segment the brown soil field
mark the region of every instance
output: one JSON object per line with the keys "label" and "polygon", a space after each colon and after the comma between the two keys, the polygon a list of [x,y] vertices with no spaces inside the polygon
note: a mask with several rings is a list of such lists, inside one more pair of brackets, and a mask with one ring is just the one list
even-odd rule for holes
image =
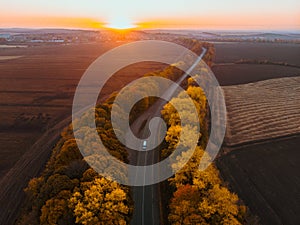
{"label": "brown soil field", "polygon": [[285,136],[300,133],[300,77],[292,77],[288,78],[283,78],[273,79],[246,84],[222,87],[225,95],[227,112],[227,130],[225,142],[227,146],[239,145],[244,143]]}
{"label": "brown soil field", "polygon": [[[6,48],[0,50],[0,57],[2,56],[10,60],[1,60],[0,63],[0,129],[1,134],[0,145],[1,143],[0,152],[1,163],[0,170],[0,180],[40,136],[44,132],[71,115],[73,97],[77,84],[84,72],[93,61],[102,54],[112,48],[122,44],[122,42],[110,43],[104,43],[83,44],[61,45],[40,45],[23,48]],[[132,65],[125,68],[116,73],[107,83],[100,95],[100,100],[108,96],[114,91],[118,90],[131,81],[139,77],[148,72],[161,69],[164,65],[153,62],[145,62]],[[13,57],[22,55],[24,57]]]}
{"label": "brown soil field", "polygon": [[275,78],[296,76],[300,76],[300,69],[286,66],[272,65],[235,64],[233,63],[241,59],[262,60],[268,60],[274,62],[285,62],[294,65],[300,65],[300,45],[296,44],[261,43],[248,43],[231,42],[227,43],[215,43],[216,54],[215,63],[212,69],[221,86],[228,85],[244,84],[246,83]]}
{"label": "brown soil field", "polygon": [[268,59],[271,61],[286,62],[290,64],[300,65],[300,44],[278,43],[260,43],[238,42],[229,42],[227,43],[214,43],[216,51],[216,55],[215,62],[218,63],[227,63],[234,62],[240,59],[254,59],[261,60]]}
{"label": "brown soil field", "polygon": [[224,144],[219,157],[216,162],[222,177],[232,190],[238,194],[253,214],[258,216],[261,224],[272,225],[291,225],[299,223],[300,199],[299,191],[300,187],[300,154],[299,150],[300,142],[300,77],[287,77],[283,78],[271,79],[247,84],[228,86],[223,87],[226,101],[227,113],[227,131]]}
{"label": "brown soil field", "polygon": [[300,158],[299,156],[300,136],[295,137],[282,140],[273,140],[265,143],[234,148],[230,153],[218,159],[216,163],[223,178],[229,185],[230,188],[239,195],[239,196],[249,208],[252,214],[257,215],[260,220],[260,224],[269,225],[292,225],[299,224],[300,218],[300,191]]}
{"label": "brown soil field", "polygon": [[300,163],[299,158],[300,134],[300,69],[291,67],[274,65],[233,64],[240,59],[267,60],[274,62],[284,62],[300,66],[300,45],[294,44],[248,43],[220,43],[215,45],[216,49],[216,58],[213,72],[223,87],[228,115],[226,138],[220,155],[216,162],[222,177],[232,190],[238,194],[253,214],[258,216],[261,224],[272,225],[289,225],[298,224],[300,220],[300,197],[299,193],[300,185]]}
{"label": "brown soil field", "polygon": [[244,84],[264,80],[275,78],[287,77],[300,76],[300,68],[289,67],[285,66],[273,65],[264,65],[242,64],[230,64],[224,65],[215,65],[212,70],[214,73],[221,86],[233,85]]}
{"label": "brown soil field", "polygon": [[9,168],[13,166],[17,159],[19,159],[23,154],[34,142],[36,138],[39,134],[40,133],[36,131],[28,132],[24,132],[24,130],[19,131],[17,130],[2,130],[0,133],[1,152],[0,165],[0,171],[2,172],[1,176]]}

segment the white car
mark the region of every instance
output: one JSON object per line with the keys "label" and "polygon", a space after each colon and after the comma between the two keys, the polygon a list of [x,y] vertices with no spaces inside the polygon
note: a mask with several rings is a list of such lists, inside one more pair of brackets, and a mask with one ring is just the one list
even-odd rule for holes
{"label": "white car", "polygon": [[145,139],[143,142],[142,149],[145,150],[147,149],[147,141]]}

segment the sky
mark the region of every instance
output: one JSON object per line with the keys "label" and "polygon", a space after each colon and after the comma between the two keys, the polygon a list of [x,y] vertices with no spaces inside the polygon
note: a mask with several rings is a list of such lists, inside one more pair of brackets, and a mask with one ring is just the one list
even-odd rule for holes
{"label": "sky", "polygon": [[199,28],[214,29],[271,29],[300,30],[300,0],[254,0],[250,1],[232,0],[222,0],[218,1],[208,0],[153,0],[149,1],[141,0],[40,0],[1,0],[0,17],[0,27],[52,27],[75,28],[99,28],[103,26],[117,28],[128,28],[132,27],[147,28],[182,28],[195,29]]}

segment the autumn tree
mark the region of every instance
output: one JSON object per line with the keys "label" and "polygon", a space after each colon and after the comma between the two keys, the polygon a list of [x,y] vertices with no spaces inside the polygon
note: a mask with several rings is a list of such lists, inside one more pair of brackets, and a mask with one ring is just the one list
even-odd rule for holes
{"label": "autumn tree", "polygon": [[[169,185],[175,189],[169,205],[169,214],[168,219],[171,224],[238,224],[244,219],[240,216],[245,214],[244,207],[239,205],[238,197],[223,186],[218,171],[212,163],[204,170],[199,170],[200,163],[208,164],[211,156],[204,151],[208,134],[207,119],[208,110],[206,97],[202,89],[196,86],[194,81],[191,77],[188,81],[189,86],[186,91],[193,102],[196,108],[198,116],[197,121],[200,125],[202,134],[198,135],[199,140],[204,139],[204,141],[198,141],[195,149],[190,147],[197,136],[197,131],[193,125],[195,122],[193,118],[188,116],[192,113],[191,108],[187,107],[187,100],[185,95],[181,93],[167,104],[161,112],[168,126],[167,133],[165,139],[167,146],[160,154],[164,158],[173,153],[175,148],[180,148],[185,149],[171,162],[171,166],[174,171],[177,171],[175,175],[169,179]],[[188,125],[182,125],[180,116],[184,116],[190,124]],[[173,105],[177,104],[176,110]]]}
{"label": "autumn tree", "polygon": [[[180,145],[187,145],[181,147],[186,147],[191,146],[191,141],[198,141],[205,133],[205,138],[207,134],[205,129],[203,129],[205,121],[207,100],[203,91],[200,87],[189,86],[186,92],[190,99],[186,99],[188,98],[183,93],[179,93],[179,95],[171,100],[168,104],[166,104],[161,112],[162,116],[166,122],[168,126],[167,134],[165,138],[166,142],[168,143],[168,147],[163,149],[161,153],[162,158],[165,158],[170,155],[177,146],[179,142],[180,136],[185,137],[186,144],[182,143]],[[191,98],[194,105],[198,115],[198,118],[193,117],[194,112],[190,106],[190,100]],[[192,153],[187,148],[185,152],[186,156],[191,156]],[[187,125],[183,126],[181,123],[181,118],[184,118]],[[199,124],[200,128],[200,134],[196,128],[196,124]],[[176,110],[174,106],[174,105],[176,105]]]}
{"label": "autumn tree", "polygon": [[181,187],[174,193],[174,197],[171,200],[171,202],[169,206],[170,210],[170,212],[168,218],[170,223],[175,225],[192,224],[207,224],[200,214],[198,208],[199,200],[197,199],[201,198],[200,194],[195,187],[194,187],[190,185],[186,185]]}
{"label": "autumn tree", "polygon": [[45,205],[43,206],[41,210],[40,223],[46,225],[55,225],[57,224],[62,225],[66,225],[74,223],[73,213],[72,212],[68,206],[68,201],[71,195],[71,192],[67,190],[63,190],[56,196],[46,201]]}
{"label": "autumn tree", "polygon": [[76,219],[76,223],[87,225],[92,224],[106,225],[111,224],[129,224],[130,219],[132,210],[128,203],[129,203],[128,195],[120,185],[113,181],[108,180],[102,177],[96,178],[91,182],[81,184],[81,189],[76,191],[72,196],[69,201],[70,208],[72,208]]}
{"label": "autumn tree", "polygon": [[217,184],[211,187],[201,187],[197,185],[191,185],[187,184],[182,186],[178,188],[170,202],[170,206],[169,220],[172,224],[176,224],[180,225],[185,224],[216,224],[237,225],[242,223],[239,220],[239,211],[242,210],[237,204],[238,198],[237,196],[229,192],[225,187],[221,187]]}
{"label": "autumn tree", "polygon": [[[230,192],[227,188],[222,186],[218,171],[213,164],[209,166],[204,170],[198,170],[199,162],[203,158],[204,151],[198,146],[194,154],[191,158],[174,177],[169,179],[171,185],[176,186],[176,190],[174,193],[170,203],[170,208],[169,219],[172,224],[240,224],[243,218],[240,216],[245,214],[245,208],[238,203],[238,197],[234,194]],[[182,220],[182,223],[177,222]]]}

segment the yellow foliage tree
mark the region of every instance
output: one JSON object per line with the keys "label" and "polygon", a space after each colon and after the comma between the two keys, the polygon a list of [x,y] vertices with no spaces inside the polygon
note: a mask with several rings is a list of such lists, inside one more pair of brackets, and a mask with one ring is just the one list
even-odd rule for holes
{"label": "yellow foliage tree", "polygon": [[70,208],[72,208],[76,219],[76,223],[87,225],[97,224],[101,225],[118,224],[129,224],[130,216],[132,212],[132,208],[128,205],[129,200],[126,193],[122,187],[117,183],[113,181],[108,180],[102,177],[98,178],[95,178],[94,181],[82,184],[81,190],[75,191],[72,197],[70,198],[69,203]]}
{"label": "yellow foliage tree", "polygon": [[[213,164],[209,166],[204,170],[199,170],[199,164],[204,162],[210,158],[208,154],[204,152],[206,140],[198,141],[198,145],[195,149],[191,148],[192,144],[191,141],[202,137],[207,138],[208,134],[207,121],[207,100],[203,91],[200,87],[190,86],[186,91],[195,104],[201,129],[201,135],[197,134],[197,130],[192,125],[182,125],[177,110],[182,114],[188,119],[193,117],[189,117],[190,109],[186,107],[186,98],[181,92],[177,97],[172,99],[164,108],[162,112],[163,117],[168,125],[167,135],[165,139],[168,145],[166,149],[162,150],[162,158],[166,157],[173,152],[175,148],[180,147],[185,150],[181,152],[172,163],[171,167],[177,172],[173,177],[169,179],[169,184],[174,187],[176,191],[174,192],[169,205],[169,214],[168,219],[171,224],[229,224],[238,225],[242,219],[240,215],[244,213],[243,208],[238,203],[238,197],[226,188],[221,186],[222,181],[219,177],[218,171]],[[189,79],[189,84],[194,84],[193,80]],[[172,105],[176,102],[177,111]],[[180,135],[183,135],[182,142],[180,142]],[[190,120],[191,124],[196,121]]]}
{"label": "yellow foliage tree", "polygon": [[[220,180],[217,172],[214,166],[210,166],[207,170],[195,172],[192,184],[176,183],[177,189],[174,193],[169,206],[170,210],[169,217],[169,221],[173,224],[217,224],[236,225],[241,224],[239,220],[241,214],[244,214],[244,208],[238,205],[238,197],[230,192],[227,188],[220,186]],[[184,180],[189,180],[185,176],[190,173],[179,172],[172,181],[182,182]]]}
{"label": "yellow foliage tree", "polygon": [[65,190],[60,192],[57,196],[48,200],[41,210],[40,223],[46,225],[66,224],[66,225],[71,223],[74,222],[73,219],[72,213],[69,208],[68,205],[68,200],[71,195],[70,191]]}

